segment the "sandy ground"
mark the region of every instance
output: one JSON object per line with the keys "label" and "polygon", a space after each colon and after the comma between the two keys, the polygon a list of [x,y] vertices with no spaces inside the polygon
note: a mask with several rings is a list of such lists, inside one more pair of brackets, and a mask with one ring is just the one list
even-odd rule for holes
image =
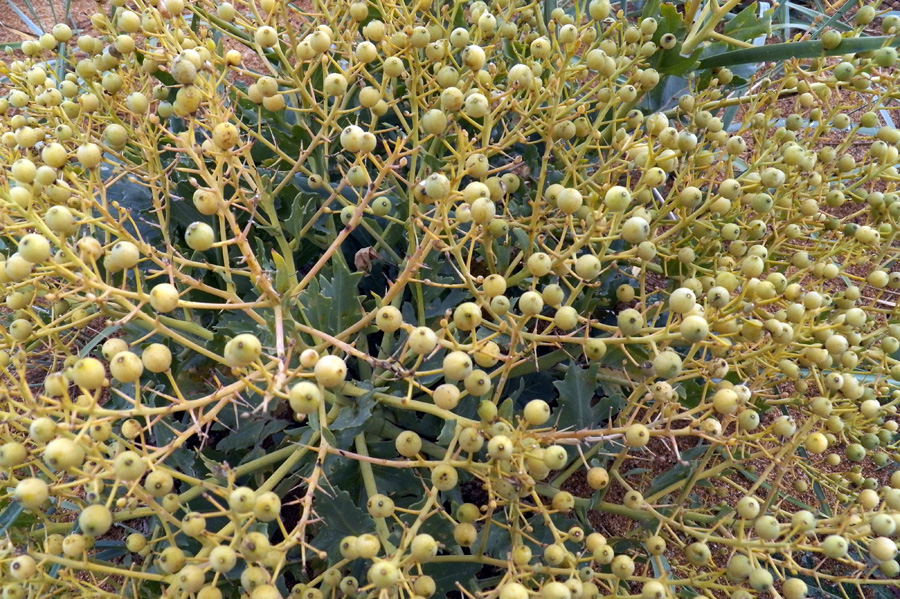
{"label": "sandy ground", "polygon": [[[63,19],[66,12],[66,0],[30,0],[33,13],[24,0],[0,0],[0,43],[17,42],[36,38],[28,24],[24,22],[11,5],[15,5],[29,19],[39,28],[48,32],[58,21]],[[97,4],[94,0],[71,0],[67,24],[75,29],[84,29],[90,27],[90,15],[95,12]]]}

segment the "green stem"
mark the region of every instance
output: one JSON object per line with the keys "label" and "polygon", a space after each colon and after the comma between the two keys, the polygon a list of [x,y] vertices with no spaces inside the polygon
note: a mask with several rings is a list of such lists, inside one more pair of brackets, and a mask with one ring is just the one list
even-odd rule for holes
{"label": "green stem", "polygon": [[[358,462],[366,493],[369,498],[374,497],[378,492],[373,470],[371,464],[363,459]],[[389,540],[390,532],[387,526],[386,519],[382,517],[373,518],[378,536],[386,553],[390,554],[397,550]],[[366,457],[370,457],[365,439],[365,433],[360,433],[353,438],[357,453]]]}

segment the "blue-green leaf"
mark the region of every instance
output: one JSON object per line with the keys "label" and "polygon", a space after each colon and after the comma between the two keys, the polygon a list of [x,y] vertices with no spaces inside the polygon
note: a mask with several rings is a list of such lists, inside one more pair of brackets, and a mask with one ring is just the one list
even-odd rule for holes
{"label": "blue-green leaf", "polygon": [[331,279],[321,273],[298,297],[297,302],[306,315],[309,325],[321,331],[333,334],[341,332],[356,322],[360,316],[360,303],[363,298],[358,293],[358,285],[363,275],[361,272],[351,273],[343,259],[337,258],[332,260],[333,265]]}
{"label": "blue-green leaf", "polygon": [[322,518],[323,524],[318,533],[312,541],[312,545],[318,549],[327,553],[329,563],[334,563],[342,559],[339,549],[340,540],[344,537],[372,531],[373,527],[370,518],[352,499],[349,493],[342,490],[330,497],[320,493],[315,494],[314,508],[317,516]]}
{"label": "blue-green leaf", "polygon": [[23,511],[24,507],[17,501],[10,501],[0,514],[0,535],[5,535],[7,531]]}
{"label": "blue-green leaf", "polygon": [[742,41],[749,42],[758,37],[769,34],[771,30],[772,9],[766,10],[761,18],[759,15],[759,8],[758,3],[754,2],[739,13],[724,25],[724,34],[729,37]]}
{"label": "blue-green leaf", "polygon": [[836,56],[877,50],[887,45],[895,47],[900,46],[900,38],[885,36],[877,37],[844,39],[838,47],[830,50],[825,50],[820,40],[774,44],[726,52],[705,58],[700,62],[699,67],[705,69],[751,63],[766,62],[777,62],[797,58],[812,58],[824,56]]}
{"label": "blue-green leaf", "polygon": [[372,415],[372,411],[376,404],[374,397],[374,391],[370,391],[365,394],[350,400],[350,405],[343,406],[335,420],[329,425],[329,429],[333,431],[343,431],[347,434],[357,435],[363,428]]}
{"label": "blue-green leaf", "polygon": [[560,408],[558,423],[559,428],[573,427],[578,429],[591,427],[594,417],[594,412],[591,405],[597,389],[597,374],[598,364],[593,364],[585,369],[575,364],[571,364],[563,380],[552,383],[559,393],[558,401]]}

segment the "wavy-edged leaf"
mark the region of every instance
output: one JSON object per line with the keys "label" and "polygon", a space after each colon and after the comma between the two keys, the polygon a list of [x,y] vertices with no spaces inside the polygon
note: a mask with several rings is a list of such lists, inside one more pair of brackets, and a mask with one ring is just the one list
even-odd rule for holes
{"label": "wavy-edged leaf", "polygon": [[318,549],[327,553],[329,563],[334,563],[343,559],[338,548],[342,537],[356,535],[374,530],[370,517],[353,500],[348,492],[343,490],[329,497],[323,494],[316,494],[314,508],[317,516],[322,518],[323,524],[318,533],[312,541],[312,545]]}
{"label": "wavy-edged leaf", "polygon": [[286,420],[268,420],[261,419],[248,422],[241,421],[237,430],[226,436],[217,444],[216,449],[223,452],[229,452],[238,449],[249,449],[260,444],[270,436],[286,428],[291,423]]}
{"label": "wavy-edged leaf", "polygon": [[676,393],[682,406],[693,409],[698,406],[704,393],[705,385],[698,379],[691,379],[679,383],[675,388]]}
{"label": "wavy-edged leaf", "polygon": [[552,383],[559,393],[558,401],[560,408],[558,423],[559,428],[573,427],[577,429],[590,427],[594,416],[591,404],[597,388],[597,374],[598,364],[593,364],[585,369],[575,364],[571,364],[563,380]]}
{"label": "wavy-edged leaf", "polygon": [[599,386],[602,390],[602,396],[593,407],[593,411],[596,417],[600,420],[612,420],[625,406],[627,402],[625,394],[620,386],[601,382]]}
{"label": "wavy-edged leaf", "polygon": [[363,275],[361,272],[351,273],[343,259],[332,260],[333,267],[331,280],[322,274],[315,278],[297,299],[298,304],[305,314],[309,324],[319,330],[332,334],[339,333],[356,322],[360,314],[360,303],[363,297],[358,294],[358,285]]}
{"label": "wavy-edged leaf", "polygon": [[[693,70],[702,52],[699,48],[688,56],[681,56],[682,45],[680,40],[672,49],[658,51],[652,58],[653,68],[663,75],[681,76]],[[672,3],[665,3],[659,6],[659,12],[655,17],[659,23],[654,38],[655,43],[659,43],[660,39],[665,33],[672,33],[679,40],[684,38],[686,31],[677,8]]]}
{"label": "wavy-edged leaf", "polygon": [[351,405],[343,406],[334,421],[329,425],[329,429],[333,431],[350,431],[346,434],[356,435],[360,432],[372,415],[372,411],[376,404],[374,397],[374,389],[358,397],[351,400]]}
{"label": "wavy-edged leaf", "polygon": [[756,1],[748,6],[724,25],[724,34],[729,37],[742,41],[748,42],[756,38],[770,33],[771,29],[772,9],[766,10],[761,18],[759,15],[759,6]]}
{"label": "wavy-edged leaf", "polygon": [[300,191],[295,197],[290,207],[290,215],[282,224],[284,230],[292,236],[296,237],[307,224],[315,215],[318,209],[318,206],[315,195],[308,193],[304,191]]}

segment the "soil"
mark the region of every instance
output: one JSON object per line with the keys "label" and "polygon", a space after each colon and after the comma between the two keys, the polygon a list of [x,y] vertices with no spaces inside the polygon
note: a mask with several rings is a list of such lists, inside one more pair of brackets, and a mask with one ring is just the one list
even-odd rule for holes
{"label": "soil", "polygon": [[[34,10],[29,9],[27,4],[22,0],[8,0],[0,4],[0,43],[20,42],[36,37],[30,27],[11,6],[10,2],[14,5],[36,26],[43,31],[48,31],[63,18],[66,8],[67,0],[32,0],[30,3]],[[75,30],[81,30],[90,29],[90,15],[96,12],[97,4],[94,0],[71,0],[67,24]]]}

